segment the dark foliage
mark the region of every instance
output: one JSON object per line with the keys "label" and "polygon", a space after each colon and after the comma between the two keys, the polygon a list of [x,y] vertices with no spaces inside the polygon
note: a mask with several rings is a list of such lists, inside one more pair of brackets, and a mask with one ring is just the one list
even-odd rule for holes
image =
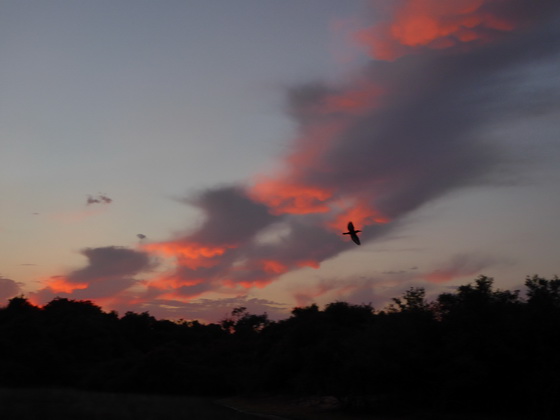
{"label": "dark foliage", "polygon": [[375,311],[371,306],[336,302],[329,304],[322,310],[316,305],[294,309],[290,318],[277,322],[270,321],[266,315],[251,314],[243,307],[235,309],[230,317],[217,324],[204,325],[198,322],[158,320],[147,313],[128,312],[120,317],[114,312],[107,313],[91,302],[56,298],[40,309],[20,296],[12,299],[6,307],[0,309],[0,355],[3,365],[0,375],[0,387],[69,387],[98,390],[166,394],[215,395],[248,394],[289,394],[299,396],[335,396],[343,408],[381,414],[420,414],[432,416],[458,412],[517,415],[527,418],[555,418],[560,411],[557,397],[560,385],[560,278],[547,279],[536,276],[526,279],[526,298],[520,297],[519,291],[494,290],[492,278],[481,276],[473,283],[459,287],[455,293],[443,293],[433,302],[426,301],[424,289],[412,287],[383,311]]}

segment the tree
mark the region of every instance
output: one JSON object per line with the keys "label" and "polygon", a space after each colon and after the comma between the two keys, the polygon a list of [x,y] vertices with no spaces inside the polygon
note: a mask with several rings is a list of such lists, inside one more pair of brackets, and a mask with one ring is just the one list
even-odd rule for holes
{"label": "tree", "polygon": [[429,309],[429,305],[425,299],[425,289],[420,287],[419,288],[411,287],[404,294],[401,298],[394,298],[392,299],[394,303],[389,306],[389,312],[400,311],[424,311]]}
{"label": "tree", "polygon": [[262,331],[262,330],[271,323],[266,313],[259,315],[252,314],[248,312],[246,307],[237,307],[232,310],[231,316],[221,321],[221,325],[223,330],[231,334],[242,335],[248,335]]}
{"label": "tree", "polygon": [[525,283],[527,289],[528,302],[531,306],[549,310],[558,309],[560,308],[560,279],[556,275],[553,279],[549,280],[545,278],[535,275],[532,277],[527,277]]}

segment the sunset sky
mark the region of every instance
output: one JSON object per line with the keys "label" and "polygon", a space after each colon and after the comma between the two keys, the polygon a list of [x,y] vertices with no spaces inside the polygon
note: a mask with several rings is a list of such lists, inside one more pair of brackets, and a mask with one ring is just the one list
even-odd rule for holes
{"label": "sunset sky", "polygon": [[[560,2],[556,0],[168,0],[25,1],[7,0],[0,3],[0,301],[23,293],[38,305],[57,297],[92,300],[107,310],[149,312],[159,318],[220,320],[238,305],[281,319],[295,306],[344,300],[354,303],[370,303],[378,309],[410,287],[425,287],[430,297],[475,279],[481,273],[495,278],[497,288],[521,289],[526,275],[560,276]],[[341,234],[350,219],[362,231],[360,247]]]}

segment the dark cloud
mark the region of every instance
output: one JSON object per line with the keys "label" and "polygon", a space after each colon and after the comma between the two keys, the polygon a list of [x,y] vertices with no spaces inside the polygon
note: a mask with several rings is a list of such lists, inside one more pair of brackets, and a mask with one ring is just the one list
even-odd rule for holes
{"label": "dark cloud", "polygon": [[32,295],[43,303],[57,296],[69,297],[79,299],[94,299],[114,296],[139,283],[134,276],[144,272],[149,272],[157,266],[157,261],[147,253],[122,247],[108,246],[109,247],[89,248],[80,251],[88,260],[87,265],[83,268],[72,271],[66,275],[54,276],[47,280],[45,287]]}
{"label": "dark cloud", "polygon": [[132,276],[142,271],[150,270],[153,266],[153,262],[148,254],[138,251],[122,247],[108,246],[109,247],[87,248],[81,252],[88,260],[88,265],[84,268],[72,272],[66,277],[71,281],[78,282],[105,279],[110,279],[128,276]]}
{"label": "dark cloud", "polygon": [[107,196],[103,194],[98,194],[97,196],[93,196],[89,195],[87,200],[86,203],[87,205],[96,204],[110,204],[113,200]]}
{"label": "dark cloud", "polygon": [[[560,37],[559,29],[552,37],[551,28],[535,28],[534,32],[521,37],[516,33],[496,44],[490,44],[467,54],[459,54],[455,51],[434,50],[422,55],[410,55],[393,62],[373,62],[365,74],[373,83],[380,84],[388,92],[381,100],[381,105],[352,120],[348,127],[313,162],[313,166],[300,170],[303,183],[333,190],[342,198],[353,193],[366,195],[371,205],[390,218],[396,218],[457,188],[500,180],[508,160],[508,152],[487,141],[484,129],[487,125],[508,117],[515,109],[515,119],[528,110],[527,103],[539,102],[541,109],[548,105],[557,107],[558,89],[533,91],[530,96],[526,90],[520,90],[525,66],[539,60],[558,57],[558,46],[549,40]],[[308,88],[303,88],[296,97],[309,108],[309,102],[318,97],[317,87],[309,93]]]}
{"label": "dark cloud", "polygon": [[[99,299],[110,297],[117,297],[122,293],[126,293],[132,287],[139,284],[139,280],[132,277],[116,277],[109,279],[101,280],[97,279],[89,283],[87,288],[74,290],[71,294],[72,299],[80,299],[84,300]],[[57,295],[63,296],[58,293]]]}
{"label": "dark cloud", "polygon": [[17,282],[11,279],[0,276],[0,303],[6,300],[21,294],[22,290],[23,283]]}
{"label": "dark cloud", "polygon": [[[167,242],[150,244],[146,248],[152,251],[165,251],[178,256],[176,270],[168,276],[167,283],[179,297],[193,297],[210,290],[226,292],[241,287],[263,286],[275,279],[283,273],[306,266],[317,267],[319,263],[339,253],[348,246],[339,233],[324,228],[322,218],[310,214],[303,219],[287,215],[275,216],[270,213],[267,207],[250,199],[244,191],[236,188],[221,188],[208,191],[192,201],[205,210],[206,218],[201,227],[192,233]],[[272,241],[259,241],[257,236],[274,223],[283,224],[283,231]],[[161,280],[157,279],[155,287],[161,287]]]}
{"label": "dark cloud", "polygon": [[188,236],[189,240],[202,244],[211,243],[233,244],[247,241],[262,229],[277,219],[269,213],[267,207],[250,199],[242,188],[229,186],[209,189],[197,195],[193,198],[184,201],[201,209],[206,219],[202,226],[195,232]]}
{"label": "dark cloud", "polygon": [[151,296],[156,296],[159,289],[160,295],[167,296],[171,293],[179,299],[193,298],[207,291],[222,289],[226,285],[230,291],[239,287],[238,280],[245,282],[265,282],[271,276],[260,270],[260,265],[248,260],[248,251],[252,246],[256,235],[279,218],[271,214],[266,206],[251,199],[242,188],[232,186],[207,190],[184,201],[189,204],[198,207],[205,217],[200,227],[189,233],[181,235],[168,241],[144,245],[145,250],[175,257],[177,269],[148,283]]}

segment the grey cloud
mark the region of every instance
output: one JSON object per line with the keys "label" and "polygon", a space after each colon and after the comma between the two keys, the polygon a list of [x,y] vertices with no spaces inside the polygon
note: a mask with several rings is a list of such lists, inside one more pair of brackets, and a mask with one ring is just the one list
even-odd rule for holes
{"label": "grey cloud", "polygon": [[[556,40],[560,37],[560,24],[556,21],[535,25],[525,31],[508,33],[497,42],[460,54],[453,50],[428,50],[422,54],[405,56],[394,62],[373,61],[363,75],[389,93],[381,98],[379,107],[364,115],[349,118],[349,128],[343,131],[309,168],[298,168],[303,174],[303,183],[334,189],[340,197],[353,193],[369,197],[370,202],[384,214],[392,218],[397,218],[454,189],[499,181],[508,163],[509,152],[487,141],[484,129],[490,123],[507,123],[507,119],[535,112],[534,102],[543,113],[547,108],[558,109],[559,85],[553,80],[551,71],[546,89],[520,89],[520,85],[530,83],[532,76],[525,71],[526,66],[542,65],[552,69],[558,64],[559,51]],[[313,105],[319,106],[325,96],[333,90],[319,85],[309,85],[290,92],[291,109],[301,121],[316,123],[309,115]],[[528,9],[536,9],[532,2],[518,1],[515,7],[517,14],[520,10],[534,18],[543,18],[542,14]],[[551,14],[559,11],[558,2],[547,2],[543,5]],[[498,7],[498,3],[490,2],[493,8]]]}
{"label": "grey cloud", "polygon": [[97,196],[93,196],[89,195],[86,202],[87,205],[96,204],[110,204],[113,200],[106,195],[104,194],[98,194]]}
{"label": "grey cloud", "polygon": [[248,254],[264,258],[270,258],[285,262],[295,262],[299,260],[310,259],[317,261],[322,261],[338,253],[348,246],[339,234],[325,229],[320,223],[320,218],[311,215],[300,217],[286,217],[286,223],[290,228],[289,233],[282,236],[276,243],[270,244],[255,245],[248,249]]}
{"label": "grey cloud", "polygon": [[88,260],[88,265],[84,268],[74,271],[67,276],[69,280],[77,283],[104,280],[132,276],[140,272],[150,270],[154,265],[153,259],[146,253],[122,247],[108,246],[109,247],[87,248],[81,252]]}
{"label": "grey cloud", "polygon": [[143,272],[149,272],[157,266],[158,261],[146,253],[122,247],[110,246],[95,248],[86,248],[80,252],[88,259],[87,265],[83,268],[72,271],[64,276],[54,276],[64,279],[67,283],[81,286],[69,293],[58,291],[54,291],[48,286],[31,294],[37,297],[39,301],[46,302],[57,296],[75,299],[92,299],[115,296],[138,283],[134,276]]}
{"label": "grey cloud", "polygon": [[22,293],[22,289],[23,283],[17,282],[11,279],[0,276],[0,302],[5,300],[16,296]]}
{"label": "grey cloud", "polygon": [[116,296],[133,286],[139,283],[138,279],[126,277],[118,277],[100,281],[91,281],[86,289],[76,289],[71,295],[73,299],[80,299],[85,300]]}
{"label": "grey cloud", "polygon": [[267,207],[250,199],[242,189],[237,187],[220,187],[207,190],[193,198],[184,201],[201,209],[204,213],[206,219],[201,227],[192,234],[188,235],[189,239],[203,244],[228,243],[234,243],[245,241],[273,222],[277,218],[270,214]]}

